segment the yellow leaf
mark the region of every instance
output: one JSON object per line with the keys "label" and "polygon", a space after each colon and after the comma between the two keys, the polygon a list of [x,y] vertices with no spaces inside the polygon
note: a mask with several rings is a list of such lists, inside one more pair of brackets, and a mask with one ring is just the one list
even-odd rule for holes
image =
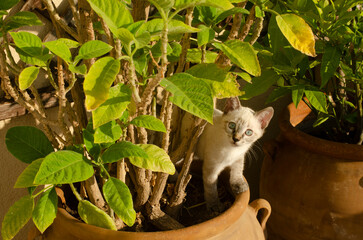
{"label": "yellow leaf", "polygon": [[282,15],[277,15],[276,19],[278,26],[291,45],[296,49],[301,52],[309,56],[316,57],[315,48],[315,42],[314,35],[310,27],[304,20],[304,19],[294,14],[284,14]]}

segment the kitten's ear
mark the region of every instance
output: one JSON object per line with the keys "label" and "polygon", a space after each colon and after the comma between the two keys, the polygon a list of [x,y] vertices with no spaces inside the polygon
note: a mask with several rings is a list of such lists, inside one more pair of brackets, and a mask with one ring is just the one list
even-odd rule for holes
{"label": "kitten's ear", "polygon": [[268,107],[264,109],[259,111],[255,114],[261,125],[261,129],[265,129],[268,125],[273,116],[274,112],[274,109],[272,107]]}
{"label": "kitten's ear", "polygon": [[228,98],[226,101],[224,110],[224,114],[226,114],[231,111],[238,109],[241,105],[239,100],[238,97],[233,97],[235,98]]}

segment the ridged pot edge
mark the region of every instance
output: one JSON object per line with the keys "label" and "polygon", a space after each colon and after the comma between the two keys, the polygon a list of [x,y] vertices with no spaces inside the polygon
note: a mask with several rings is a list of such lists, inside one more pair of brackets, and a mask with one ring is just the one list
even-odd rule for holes
{"label": "ridged pot edge", "polygon": [[347,159],[345,160],[362,161],[363,159],[363,146],[359,145],[343,143],[336,142],[318,138],[301,131],[294,127],[300,122],[309,114],[309,110],[305,103],[301,102],[297,109],[293,103],[289,104],[285,109],[279,119],[279,125],[281,132],[282,136],[289,141],[302,147],[312,152],[336,158]]}
{"label": "ridged pot edge", "polygon": [[179,237],[183,236],[185,238],[195,239],[213,236],[223,230],[228,228],[232,223],[238,220],[247,208],[249,201],[250,193],[249,190],[236,196],[236,198],[232,206],[219,216],[204,222],[191,226],[175,230],[155,232],[138,232],[114,231],[86,224],[70,215],[66,210],[59,207],[56,222],[67,221],[71,221],[71,223],[67,225],[67,231],[73,232],[85,227],[90,234],[104,234],[110,237],[116,237],[124,239],[146,239],[150,240],[171,239],[177,239],[174,237]]}

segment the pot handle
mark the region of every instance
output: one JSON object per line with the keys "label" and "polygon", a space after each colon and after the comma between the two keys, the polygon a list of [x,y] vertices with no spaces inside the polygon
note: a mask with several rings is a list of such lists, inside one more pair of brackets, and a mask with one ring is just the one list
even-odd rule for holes
{"label": "pot handle", "polygon": [[262,214],[260,219],[259,220],[261,226],[264,232],[266,228],[266,223],[271,213],[271,206],[267,200],[263,199],[257,199],[255,200],[249,204],[252,208],[253,209],[256,216],[256,218],[261,209],[262,210],[261,214]]}

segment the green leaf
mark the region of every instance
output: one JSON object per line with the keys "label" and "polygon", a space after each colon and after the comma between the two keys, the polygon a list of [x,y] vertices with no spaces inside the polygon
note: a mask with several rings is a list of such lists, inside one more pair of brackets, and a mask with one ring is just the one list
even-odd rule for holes
{"label": "green leaf", "polygon": [[[146,22],[137,30],[137,34],[140,34],[146,31],[149,32],[152,37],[156,37],[154,36],[160,37],[162,30],[164,26],[164,21],[161,19],[157,18]],[[191,33],[198,32],[201,30],[200,29],[192,27],[179,20],[171,19],[168,23],[168,34],[171,35],[179,34],[184,33]]]}
{"label": "green leaf", "polygon": [[218,67],[218,65],[214,63],[201,63],[203,64],[198,64],[188,69],[186,73],[192,75],[197,78],[207,79],[216,81],[223,82],[225,78],[227,78],[228,73],[228,69],[225,69]]}
{"label": "green leaf", "polygon": [[219,49],[225,54],[229,57],[232,62],[242,69],[254,76],[261,76],[261,71],[259,62],[257,58],[257,55],[254,49],[250,43],[239,41],[241,40],[229,40],[224,43],[214,43],[214,46]]}
{"label": "green leaf", "polygon": [[86,96],[85,103],[87,110],[94,110],[107,100],[109,94],[109,90],[119,71],[120,67],[120,61],[116,60],[111,57],[105,57],[96,61],[91,67],[88,73],[85,78],[83,88],[84,86],[84,92]]}
{"label": "green leaf", "polygon": [[74,73],[85,75],[87,72],[87,68],[85,64],[83,64],[79,66],[77,66],[72,63],[69,66],[69,70],[73,72]]}
{"label": "green leaf", "polygon": [[324,113],[328,113],[327,111],[327,107],[326,98],[324,93],[317,90],[309,89],[310,90],[306,89],[305,90],[304,92],[311,105],[317,110]]}
{"label": "green leaf", "polygon": [[252,83],[248,83],[243,87],[242,91],[246,92],[241,97],[242,100],[247,100],[251,98],[259,95],[265,92],[274,84],[279,80],[280,76],[276,74],[273,70],[268,70],[263,72],[261,76],[253,78]]}
{"label": "green leaf", "polygon": [[94,159],[98,159],[99,156],[101,152],[101,145],[99,144],[94,143],[94,132],[92,124],[92,121],[89,121],[86,129],[83,129],[83,135],[84,145],[86,148],[88,152]]}
{"label": "green leaf", "polygon": [[130,162],[134,165],[138,167],[148,169],[157,172],[164,172],[169,174],[172,175],[175,173],[175,167],[173,163],[172,163],[168,154],[162,149],[155,145],[151,144],[140,144],[137,146],[139,146],[147,153],[148,157],[149,158],[137,157],[129,157]]}
{"label": "green leaf", "polygon": [[104,197],[109,205],[115,212],[128,226],[132,226],[134,224],[136,217],[136,213],[133,207],[133,202],[131,193],[126,184],[120,180],[112,177],[104,184],[103,189]]}
{"label": "green leaf", "polygon": [[19,1],[20,0],[1,0],[0,5],[0,10],[7,10],[11,8],[16,5]]}
{"label": "green leaf", "polygon": [[115,122],[117,121],[111,121],[95,129],[94,139],[94,143],[105,143],[114,142],[119,139],[122,135],[122,130],[120,126]]}
{"label": "green leaf", "polygon": [[11,32],[10,34],[12,37],[14,41],[16,46],[27,54],[34,57],[42,55],[42,44],[41,39],[37,36],[31,33],[25,32]]}
{"label": "green leaf", "polygon": [[15,236],[19,231],[28,222],[32,215],[34,204],[33,198],[29,195],[23,197],[12,205],[4,217],[2,224],[1,234],[3,239],[4,240],[9,240],[15,237]]}
{"label": "green leaf", "polygon": [[85,160],[82,154],[75,152],[67,150],[62,150],[57,152],[54,152],[45,157],[34,180],[34,184],[63,184],[83,181],[86,180],[92,176],[94,172],[92,165]]}
{"label": "green leaf", "polygon": [[331,77],[333,77],[339,65],[342,52],[338,48],[330,46],[326,46],[322,59],[321,68],[321,80],[322,80],[321,84],[321,88],[323,87],[327,84]]}
{"label": "green leaf", "polygon": [[130,142],[124,141],[123,141],[112,145],[103,153],[101,157],[104,163],[109,163],[116,162],[122,159],[122,158],[131,157],[137,157],[148,158],[148,156],[146,152],[140,147]]}
{"label": "green leaf", "polygon": [[215,31],[211,28],[204,25],[199,25],[198,28],[202,30],[201,31],[197,33],[197,39],[198,47],[205,45],[213,40],[215,36]]}
{"label": "green leaf", "polygon": [[149,0],[158,10],[162,15],[167,15],[173,6],[175,1],[173,0]]}
{"label": "green leaf", "polygon": [[224,11],[215,17],[214,22],[214,24],[217,24],[224,20],[226,18],[232,15],[239,13],[245,14],[249,14],[249,11],[243,8],[239,7],[234,7],[234,8]]}
{"label": "green leaf", "polygon": [[62,42],[69,48],[76,48],[80,46],[81,45],[77,42],[73,40],[66,38],[60,38],[56,41]]}
{"label": "green leaf", "polygon": [[213,96],[219,98],[224,98],[240,96],[243,93],[239,89],[239,85],[233,75],[229,73],[227,69],[219,68],[216,64],[213,63],[209,64],[199,64],[194,66],[185,72],[192,75],[195,77],[202,79],[206,82],[211,86],[213,92]]}
{"label": "green leaf", "polygon": [[124,112],[131,101],[131,92],[130,88],[126,85],[122,84],[117,84],[116,86],[112,87],[108,90],[109,92],[107,100],[103,103],[96,109],[92,113],[93,123],[93,127],[96,128],[106,123],[116,119],[120,118]]}
{"label": "green leaf", "polygon": [[193,77],[192,75],[185,73],[178,73],[167,79],[162,79],[160,85],[164,87],[168,91],[172,93],[172,95],[169,100],[184,110],[203,119],[204,119],[211,123],[213,122],[213,110],[214,106],[213,102],[212,91],[209,85],[201,79]]}
{"label": "green leaf", "polygon": [[24,90],[30,87],[32,84],[36,79],[39,73],[39,68],[37,67],[32,66],[24,69],[23,70],[20,74],[19,77],[19,86],[20,90]]}
{"label": "green leaf", "polygon": [[268,104],[275,101],[280,98],[288,94],[291,94],[291,88],[289,87],[281,87],[273,89],[272,93],[269,95],[266,101],[266,104]]}
{"label": "green leaf", "polygon": [[31,12],[23,11],[24,12],[19,12],[9,18],[6,22],[6,30],[9,31],[13,29],[16,29],[25,26],[30,26],[43,25],[43,22],[39,20],[39,19],[35,13]]}
{"label": "green leaf", "polygon": [[160,120],[153,116],[149,115],[140,115],[133,119],[130,123],[136,126],[145,128],[150,130],[162,132],[166,132],[166,129],[164,123]]}
{"label": "green leaf", "polygon": [[46,66],[46,61],[53,56],[47,53],[50,52],[46,49],[43,49],[41,39],[37,36],[33,34],[26,32],[10,32],[10,34],[14,40],[16,46],[16,50],[19,54],[21,59],[26,63],[41,66]]}
{"label": "green leaf", "polygon": [[40,158],[43,158],[53,151],[53,147],[48,139],[42,131],[34,127],[28,126],[17,126],[9,129],[6,134],[5,141],[8,151],[15,157],[21,161],[27,163],[31,163],[31,162]]}
{"label": "green leaf", "polygon": [[240,77],[241,78],[245,81],[249,83],[251,83],[252,79],[250,75],[248,73],[244,72],[234,72],[232,73]]}
{"label": "green leaf", "polygon": [[99,40],[94,40],[86,42],[82,45],[79,51],[78,56],[76,56],[75,61],[76,62],[77,62],[82,59],[87,59],[96,58],[101,56],[111,51],[112,48],[113,47],[108,44]]}
{"label": "green leaf", "polygon": [[133,23],[133,19],[131,14],[130,12],[123,2],[118,0],[110,0],[106,1],[102,0],[88,0],[92,8],[99,16],[103,18],[107,25],[114,34],[117,34],[117,29],[128,26],[129,24]]}
{"label": "green leaf", "polygon": [[191,7],[200,6],[207,6],[219,8],[226,10],[230,9],[234,7],[231,3],[230,1],[226,0],[175,0],[175,4],[174,7],[175,7],[177,11]]}
{"label": "green leaf", "polygon": [[116,35],[118,39],[120,39],[122,43],[125,47],[129,47],[132,43],[134,43],[136,39],[135,38],[134,36],[128,29],[124,28],[119,28],[117,31],[117,35]]}
{"label": "green leaf", "polygon": [[[187,54],[187,62],[196,63],[201,63],[202,56],[202,52],[200,49],[196,48],[191,48],[193,49],[188,49]],[[206,58],[205,63],[214,63],[218,55],[218,53],[210,51],[206,51]]]}
{"label": "green leaf", "polygon": [[111,217],[102,210],[97,207],[90,202],[85,200],[80,200],[78,206],[78,212],[81,218],[85,223],[99,227],[107,229],[115,230],[116,231],[117,229],[115,224]]}
{"label": "green leaf", "polygon": [[311,29],[308,24],[304,20],[304,19],[294,14],[285,14],[276,16],[276,19],[278,26],[283,34],[289,42],[291,46],[303,53],[309,56],[316,57],[315,48],[315,42],[314,35]]}
{"label": "green leaf", "polygon": [[302,84],[301,86],[297,86],[292,89],[292,100],[296,108],[298,107],[298,105],[302,99],[304,95],[304,90],[305,88]]}
{"label": "green leaf", "polygon": [[43,43],[44,47],[45,46],[53,53],[64,60],[68,63],[72,62],[72,55],[68,47],[64,41],[56,40],[55,41],[51,41]]}
{"label": "green leaf", "polygon": [[42,194],[37,203],[32,214],[32,218],[34,223],[40,232],[43,233],[53,222],[55,218],[57,213],[58,197],[55,189],[54,187]]}
{"label": "green leaf", "polygon": [[32,162],[19,176],[14,186],[14,188],[25,188],[35,186],[34,181],[35,177],[39,170],[41,163],[42,165],[43,160],[42,158]]}

